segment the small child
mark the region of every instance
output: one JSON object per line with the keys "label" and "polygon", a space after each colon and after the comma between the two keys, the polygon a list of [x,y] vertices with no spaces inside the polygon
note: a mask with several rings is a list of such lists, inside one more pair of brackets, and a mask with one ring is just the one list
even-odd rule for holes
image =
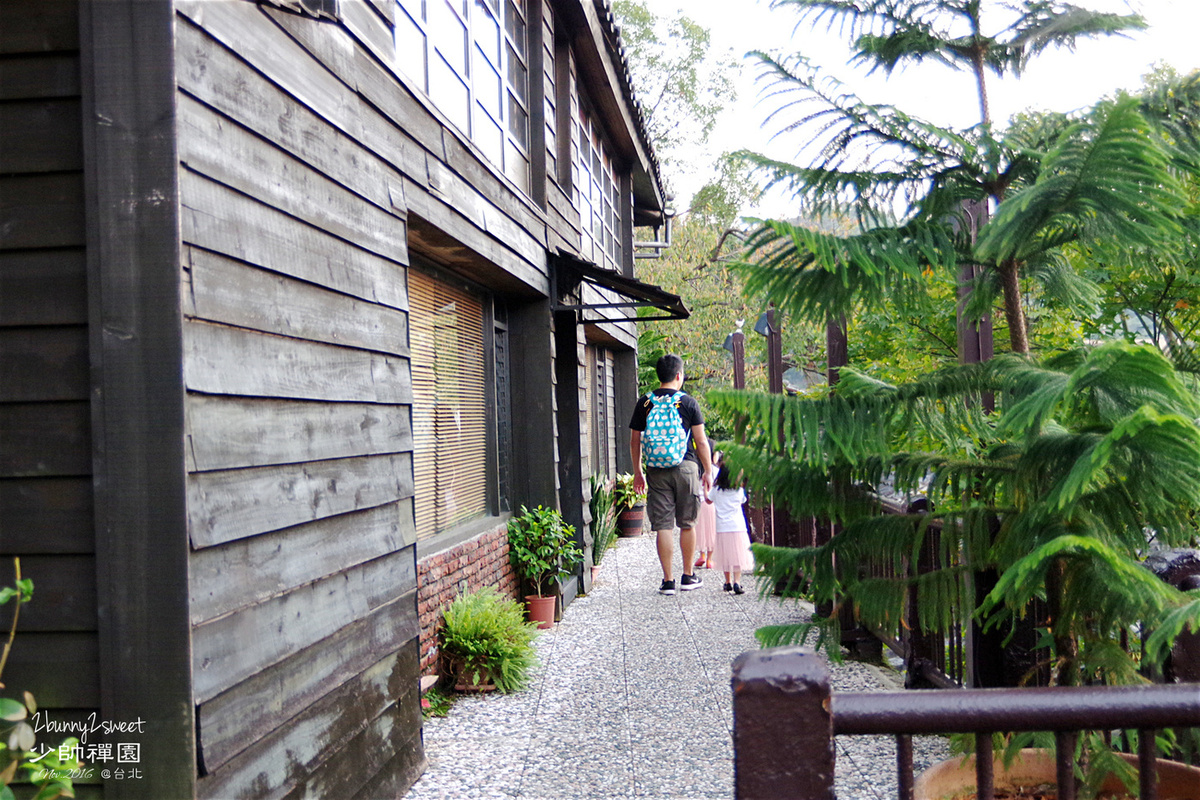
{"label": "small child", "polygon": [[741,505],[747,501],[744,491],[740,486],[734,488],[728,468],[723,457],[719,460],[717,476],[708,496],[714,507],[716,518],[716,545],[714,553],[717,569],[723,571],[725,577],[724,590],[739,595],[745,593],[740,584],[742,571],[751,567],[750,541]]}
{"label": "small child", "polygon": [[[697,559],[693,567],[711,569],[713,565],[712,561],[716,540],[716,520],[713,502],[701,494],[698,498],[700,502],[698,515],[695,528]],[[713,454],[713,462],[710,466],[710,480],[715,482],[715,476],[717,468],[716,461],[720,456],[719,452]]]}

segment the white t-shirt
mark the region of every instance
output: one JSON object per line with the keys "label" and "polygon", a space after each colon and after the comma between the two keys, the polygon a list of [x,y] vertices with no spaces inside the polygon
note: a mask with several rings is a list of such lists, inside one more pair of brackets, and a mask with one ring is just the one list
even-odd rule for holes
{"label": "white t-shirt", "polygon": [[732,489],[720,489],[714,486],[708,493],[708,497],[713,502],[716,519],[716,529],[717,533],[746,532],[746,525],[741,507],[746,501],[746,497],[742,488]]}

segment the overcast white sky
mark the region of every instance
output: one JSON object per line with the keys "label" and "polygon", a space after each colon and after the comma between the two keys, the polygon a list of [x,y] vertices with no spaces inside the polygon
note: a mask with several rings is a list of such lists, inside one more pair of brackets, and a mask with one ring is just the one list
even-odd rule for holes
{"label": "overcast white sky", "polygon": [[[1052,52],[1038,58],[1020,81],[988,78],[992,117],[999,122],[1026,108],[1067,111],[1086,106],[1118,89],[1137,89],[1154,64],[1165,61],[1184,74],[1200,67],[1200,0],[1072,0],[1075,4],[1101,11],[1142,14],[1151,27],[1127,37],[1081,42],[1075,52]],[[651,10],[659,15],[674,15],[679,9],[711,31],[714,49],[730,51],[738,57],[751,50],[802,52],[869,101],[887,103],[936,123],[965,126],[978,122],[978,110],[971,77],[931,65],[896,74],[889,80],[857,74],[845,65],[848,52],[844,41],[833,32],[803,28],[794,32],[796,13],[787,9],[770,10],[768,0],[646,0]],[[739,100],[720,123],[709,146],[712,153],[747,148],[794,161],[801,143],[782,137],[770,141],[777,129],[763,127],[771,106],[758,102],[759,88],[754,82],[755,69],[747,63],[740,83]],[[684,209],[688,198],[710,176],[695,174],[668,176],[677,197],[676,206]],[[762,213],[783,214],[783,208],[767,206]]]}

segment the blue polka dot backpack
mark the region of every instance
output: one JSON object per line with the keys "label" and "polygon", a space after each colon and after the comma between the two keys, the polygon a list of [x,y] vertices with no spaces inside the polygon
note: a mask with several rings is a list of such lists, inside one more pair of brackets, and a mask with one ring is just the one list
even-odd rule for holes
{"label": "blue polka dot backpack", "polygon": [[669,395],[650,395],[651,407],[647,414],[646,428],[642,435],[643,451],[647,468],[671,468],[682,462],[686,453],[687,435],[678,408],[679,400],[685,393],[677,391]]}

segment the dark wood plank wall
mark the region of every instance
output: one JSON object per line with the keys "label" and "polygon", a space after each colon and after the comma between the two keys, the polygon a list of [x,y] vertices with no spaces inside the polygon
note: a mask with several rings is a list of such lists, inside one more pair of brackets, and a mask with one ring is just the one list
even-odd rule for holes
{"label": "dark wood plank wall", "polygon": [[[201,773],[196,794],[207,798],[352,796],[370,786],[407,787],[421,770],[410,411],[412,397],[408,358],[406,181],[427,182],[423,138],[440,143],[441,131],[431,118],[414,115],[403,130],[355,90],[367,78],[351,54],[358,46],[341,26],[241,3],[180,3],[177,22],[178,130],[180,165],[186,421],[194,683]],[[365,29],[387,30],[373,5],[342,3]],[[337,61],[325,65],[296,38],[301,32]]]}
{"label": "dark wood plank wall", "polygon": [[405,274],[410,213],[444,231],[534,294],[546,292],[546,216],[486,165],[391,70],[390,4],[345,0],[341,22],[319,21],[246,2],[179,2],[177,53],[187,439],[189,528],[193,550],[191,612],[201,768],[198,795],[211,798],[372,796],[406,788],[422,765],[418,712],[410,374]]}
{"label": "dark wood plank wall", "polygon": [[[28,690],[54,720],[77,721],[100,709],[99,657],[89,404],[87,277],[85,251],[78,3],[70,2],[0,3],[0,585],[12,583],[12,556],[20,556],[23,576],[35,580],[35,600],[22,610],[19,634],[3,677],[9,696]],[[82,786],[78,797],[101,797],[99,786]],[[0,616],[7,631],[11,605]]]}

